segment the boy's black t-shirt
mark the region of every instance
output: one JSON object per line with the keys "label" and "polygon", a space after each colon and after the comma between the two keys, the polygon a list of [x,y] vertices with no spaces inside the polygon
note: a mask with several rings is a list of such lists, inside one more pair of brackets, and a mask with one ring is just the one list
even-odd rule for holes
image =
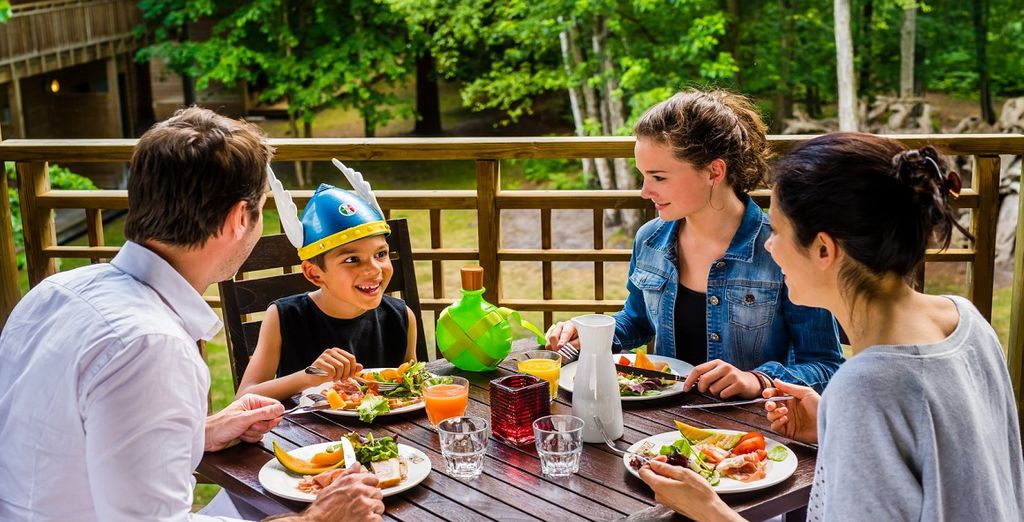
{"label": "boy's black t-shirt", "polygon": [[403,363],[407,346],[408,317],[405,303],[400,299],[385,295],[380,305],[358,317],[350,319],[333,318],[324,313],[306,293],[274,300],[279,312],[282,342],[280,360],[277,373],[278,378],[302,370],[313,362],[328,348],[337,347],[349,352],[366,368],[396,367]]}

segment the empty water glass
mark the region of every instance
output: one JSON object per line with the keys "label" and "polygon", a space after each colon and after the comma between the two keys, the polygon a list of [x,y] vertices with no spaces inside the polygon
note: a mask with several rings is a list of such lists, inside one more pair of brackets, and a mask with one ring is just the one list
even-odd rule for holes
{"label": "empty water glass", "polygon": [[472,416],[460,416],[442,420],[436,427],[439,434],[442,454],[446,464],[446,470],[449,475],[459,479],[472,479],[478,477],[482,472],[487,443],[490,434],[488,420],[484,418]]}
{"label": "empty water glass", "polygon": [[537,419],[533,424],[536,448],[540,459],[542,472],[545,476],[554,477],[565,477],[578,472],[580,458],[583,446],[582,433],[584,422],[578,417],[567,415],[552,415]]}

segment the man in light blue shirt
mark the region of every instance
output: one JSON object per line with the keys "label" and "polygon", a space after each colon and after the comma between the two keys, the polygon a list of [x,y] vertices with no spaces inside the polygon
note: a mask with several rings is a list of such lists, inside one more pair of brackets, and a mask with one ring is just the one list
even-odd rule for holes
{"label": "man in light blue shirt", "polygon": [[[0,435],[6,454],[0,465],[0,520],[165,521],[210,520],[203,515],[191,514],[193,473],[205,451],[216,451],[241,441],[256,442],[278,422],[284,406],[272,399],[248,394],[214,415],[205,415],[210,375],[197,350],[197,340],[210,340],[222,325],[201,296],[211,284],[232,277],[262,233],[262,208],[266,199],[266,168],[273,151],[258,128],[193,106],[154,126],[140,140],[133,155],[128,190],[130,209],[124,226],[128,241],[112,261],[53,275],[31,290],[14,309],[0,336]],[[384,508],[375,476],[350,470],[315,501],[300,520],[378,519]]]}

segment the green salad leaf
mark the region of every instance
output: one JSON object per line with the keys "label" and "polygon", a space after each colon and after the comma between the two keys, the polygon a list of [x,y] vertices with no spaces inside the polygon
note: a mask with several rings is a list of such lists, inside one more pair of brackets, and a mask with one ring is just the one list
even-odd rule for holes
{"label": "green salad leaf", "polygon": [[362,400],[356,410],[360,420],[369,423],[374,420],[376,416],[390,412],[390,407],[387,399],[381,396],[375,395],[366,395]]}
{"label": "green salad leaf", "polygon": [[356,454],[356,458],[365,468],[370,469],[371,463],[376,462],[385,461],[399,456],[398,448],[397,444],[393,438],[388,436],[376,439],[370,433],[364,438],[354,433],[347,436],[352,443]]}
{"label": "green salad leaf", "polygon": [[777,445],[767,452],[767,458],[773,461],[780,462],[786,459],[788,455],[788,451],[783,445]]}

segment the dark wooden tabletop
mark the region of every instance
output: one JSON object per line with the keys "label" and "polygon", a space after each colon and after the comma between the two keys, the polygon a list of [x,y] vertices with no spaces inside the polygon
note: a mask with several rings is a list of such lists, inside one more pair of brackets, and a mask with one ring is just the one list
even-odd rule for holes
{"label": "dark wooden tabletop", "polygon": [[[447,475],[437,436],[422,409],[411,413],[377,418],[371,425],[354,418],[315,413],[287,417],[258,444],[243,444],[204,456],[198,471],[257,510],[268,515],[305,509],[305,503],[285,500],[265,491],[256,478],[261,467],[272,458],[272,440],[288,450],[336,439],[350,431],[371,432],[376,436],[399,435],[402,443],[420,449],[431,460],[432,472],[419,486],[385,499],[385,520],[427,521],[432,520],[669,520],[680,517],[654,502],[653,493],[644,483],[627,472],[620,457],[603,444],[585,444],[578,474],[564,479],[544,478],[534,445],[512,446],[492,437],[488,445],[483,474],[477,479],[462,482]],[[619,442],[621,448],[652,435],[673,430],[676,418],[693,425],[727,429],[768,432],[768,423],[760,406],[707,409],[678,409],[681,404],[708,403],[716,400],[692,392],[657,400],[622,402],[626,433]],[[795,475],[777,485],[750,493],[724,495],[725,501],[748,519],[757,520],[788,513],[787,520],[802,519],[808,499],[815,465],[816,450],[778,435],[768,435],[790,447],[799,459]],[[467,377],[472,382],[467,414],[490,418],[488,382],[512,372],[510,359],[494,372],[479,373],[459,372],[443,360],[430,363],[429,370],[439,374],[455,373]],[[557,401],[551,405],[552,414],[571,414],[571,395],[561,390]]]}

